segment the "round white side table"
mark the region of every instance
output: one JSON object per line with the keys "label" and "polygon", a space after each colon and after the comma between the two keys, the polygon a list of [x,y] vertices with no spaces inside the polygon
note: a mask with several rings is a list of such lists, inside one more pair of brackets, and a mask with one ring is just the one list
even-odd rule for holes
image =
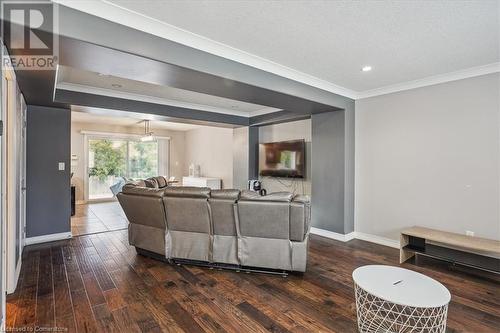
{"label": "round white side table", "polygon": [[366,333],[381,332],[415,332],[424,333],[445,332],[446,326],[447,311],[451,296],[447,288],[437,281],[420,273],[398,267],[379,265],[369,265],[360,267],[354,270],[353,277],[355,288],[358,328],[360,332]]}

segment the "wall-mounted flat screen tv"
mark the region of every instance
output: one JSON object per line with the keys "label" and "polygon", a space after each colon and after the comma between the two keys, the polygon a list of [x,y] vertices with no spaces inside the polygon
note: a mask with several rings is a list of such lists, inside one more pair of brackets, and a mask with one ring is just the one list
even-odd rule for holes
{"label": "wall-mounted flat screen tv", "polygon": [[265,143],[259,145],[259,174],[263,176],[290,178],[305,178],[305,140],[294,140],[292,141],[288,141]]}

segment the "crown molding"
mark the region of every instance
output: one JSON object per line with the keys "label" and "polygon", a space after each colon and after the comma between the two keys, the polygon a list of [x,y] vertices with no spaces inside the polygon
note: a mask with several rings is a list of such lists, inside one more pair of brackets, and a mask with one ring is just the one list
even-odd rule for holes
{"label": "crown molding", "polygon": [[55,3],[116,23],[190,47],[271,73],[333,93],[354,99],[357,95],[356,91],[340,86],[334,84],[330,82],[299,71],[255,55],[191,32],[169,24],[110,2],[103,0],[96,0],[92,1],[84,0],[51,0]]}
{"label": "crown molding", "polygon": [[496,62],[487,65],[474,67],[449,73],[442,74],[421,79],[387,86],[375,89],[359,92],[356,99],[361,99],[383,95],[397,92],[419,88],[439,84],[463,79],[500,72],[500,62]]}
{"label": "crown molding", "polygon": [[[490,64],[438,75],[364,91],[356,91],[313,76],[244,51],[191,32],[104,0],[51,0],[55,3],[119,24],[196,49],[237,62],[323,90],[350,98],[355,100],[403,91],[492,73],[500,72],[500,62]],[[254,111],[257,116],[261,112],[266,113],[266,109]]]}

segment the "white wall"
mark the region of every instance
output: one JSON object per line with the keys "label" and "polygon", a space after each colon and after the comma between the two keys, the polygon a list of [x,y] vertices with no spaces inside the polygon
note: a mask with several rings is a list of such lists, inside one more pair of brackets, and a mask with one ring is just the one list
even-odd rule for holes
{"label": "white wall", "polygon": [[260,127],[259,134],[259,143],[263,143],[292,140],[303,139],[306,141],[306,149],[305,153],[306,157],[306,177],[302,179],[289,180],[284,178],[260,177],[264,188],[266,189],[268,193],[280,191],[286,191],[293,192],[297,194],[302,194],[311,195],[311,120],[309,119],[303,120],[266,126]]}
{"label": "white wall", "polygon": [[[84,175],[85,169],[84,165],[85,161],[84,154],[84,135],[80,133],[82,130],[129,134],[143,134],[143,128],[117,126],[105,124],[97,124],[72,122],[71,127],[71,155],[76,154],[78,158],[76,162],[76,166],[71,168],[74,173],[71,183],[76,185],[76,200],[80,201],[84,200]],[[171,138],[170,143],[170,164],[169,166],[170,172],[169,176],[174,176],[180,180],[184,174],[184,132],[180,131],[159,130],[155,129],[154,133],[160,136],[167,136]]]}
{"label": "white wall", "polygon": [[185,132],[185,153],[184,174],[189,175],[189,165],[192,163],[200,165],[201,171],[201,176],[206,177],[222,178],[222,188],[233,188],[233,129],[212,127],[204,127],[191,130]]}
{"label": "white wall", "polygon": [[497,73],[401,92],[356,101],[356,176],[355,230],[397,240],[400,229],[415,225],[424,226],[464,234],[466,230],[474,231],[476,236],[500,239],[500,143],[499,128],[500,124],[499,85],[500,75]]}

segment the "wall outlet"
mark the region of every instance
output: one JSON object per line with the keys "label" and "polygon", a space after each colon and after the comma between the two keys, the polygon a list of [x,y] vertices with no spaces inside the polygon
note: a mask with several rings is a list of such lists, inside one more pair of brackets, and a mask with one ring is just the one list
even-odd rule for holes
{"label": "wall outlet", "polygon": [[58,170],[60,171],[64,171],[65,169],[65,163],[63,162],[59,162],[58,165]]}
{"label": "wall outlet", "polygon": [[466,233],[466,237],[467,236],[473,237],[474,236],[474,232],[472,231],[466,230],[465,235]]}

